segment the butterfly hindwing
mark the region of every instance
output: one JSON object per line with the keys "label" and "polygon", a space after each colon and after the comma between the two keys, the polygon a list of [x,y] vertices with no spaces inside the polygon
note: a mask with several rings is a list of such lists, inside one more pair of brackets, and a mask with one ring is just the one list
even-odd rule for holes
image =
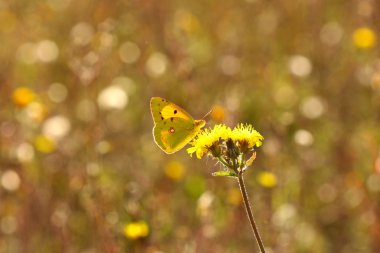
{"label": "butterfly hindwing", "polygon": [[181,118],[174,118],[172,119],[166,119],[161,122],[155,126],[153,131],[155,140],[158,145],[167,153],[173,153],[179,150],[183,147],[189,142],[193,139],[198,132],[201,127],[195,127],[194,123],[192,123]]}

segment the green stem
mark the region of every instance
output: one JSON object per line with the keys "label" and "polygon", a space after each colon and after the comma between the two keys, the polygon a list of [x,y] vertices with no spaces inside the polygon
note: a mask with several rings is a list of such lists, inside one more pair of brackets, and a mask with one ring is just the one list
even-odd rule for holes
{"label": "green stem", "polygon": [[230,168],[231,166],[221,157],[217,157],[218,160],[225,166],[227,167],[225,168]]}
{"label": "green stem", "polygon": [[243,178],[243,174],[242,171],[238,173],[238,180],[241,192],[243,197],[244,203],[247,213],[251,226],[258,244],[260,249],[262,253],[265,253],[265,250],[264,245],[262,241],[257,227],[253,216],[249,202],[248,195],[245,186]]}
{"label": "green stem", "polygon": [[241,156],[239,170],[241,171],[245,170],[243,169],[245,164],[244,159],[245,161],[245,154],[243,153],[242,152]]}

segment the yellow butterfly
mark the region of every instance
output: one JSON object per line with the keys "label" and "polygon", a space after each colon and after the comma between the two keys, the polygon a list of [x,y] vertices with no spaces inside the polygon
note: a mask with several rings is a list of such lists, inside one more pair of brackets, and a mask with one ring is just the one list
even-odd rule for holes
{"label": "yellow butterfly", "polygon": [[203,120],[194,120],[185,110],[163,98],[157,97],[152,97],[150,101],[150,107],[154,123],[153,134],[156,144],[166,153],[170,154],[178,151],[191,141],[195,137],[206,122]]}

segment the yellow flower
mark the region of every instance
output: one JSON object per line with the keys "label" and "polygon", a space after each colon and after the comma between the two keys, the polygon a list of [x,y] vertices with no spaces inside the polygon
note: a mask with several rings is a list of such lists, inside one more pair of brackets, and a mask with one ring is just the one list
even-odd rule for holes
{"label": "yellow flower", "polygon": [[244,147],[245,148],[250,149],[256,146],[256,147],[260,147],[262,144],[263,136],[257,131],[249,124],[240,124],[232,130],[231,138],[233,141],[238,143],[240,147]]}
{"label": "yellow flower", "polygon": [[227,171],[220,171],[213,173],[213,176],[230,176],[235,177],[240,173],[244,172],[246,168],[252,164],[256,157],[256,153],[254,151],[254,147],[258,147],[262,145],[263,136],[258,132],[249,124],[239,124],[232,130],[223,124],[215,125],[213,129],[206,129],[200,132],[190,144],[192,147],[188,148],[187,151],[191,157],[194,152],[199,160],[205,155],[208,154],[217,159],[224,167],[228,169]]}
{"label": "yellow flower", "polygon": [[212,110],[211,114],[211,118],[215,121],[218,122],[222,122],[224,120],[225,116],[225,109],[221,106],[219,105],[215,105]]}
{"label": "yellow flower", "polygon": [[242,199],[241,195],[240,190],[236,188],[231,188],[227,193],[227,201],[232,204],[235,205],[239,205],[242,201]]}
{"label": "yellow flower", "polygon": [[258,176],[258,182],[263,186],[267,188],[271,188],[277,185],[277,179],[276,175],[270,172],[261,172]]}
{"label": "yellow flower", "polygon": [[140,238],[147,237],[149,233],[149,228],[146,222],[144,221],[138,221],[136,222],[132,222],[125,225],[123,229],[124,235],[129,239],[135,240]]}
{"label": "yellow flower", "polygon": [[207,153],[217,147],[218,144],[220,139],[227,139],[231,133],[231,129],[223,124],[219,124],[221,125],[215,125],[213,129],[205,129],[199,133],[195,139],[190,143],[193,147],[188,148],[187,151],[191,156],[194,153],[196,153],[197,158],[200,159]]}
{"label": "yellow flower", "polygon": [[376,35],[374,31],[371,28],[367,27],[362,27],[355,30],[352,36],[353,42],[354,43],[356,47],[364,49],[366,49],[374,47],[376,43]]}
{"label": "yellow flower", "polygon": [[25,109],[26,114],[29,118],[38,123],[42,122],[44,120],[48,113],[48,108],[43,104],[37,101],[33,101],[26,106]]}
{"label": "yellow flower", "polygon": [[44,135],[39,135],[35,137],[34,142],[35,148],[39,151],[43,153],[49,153],[53,152],[56,148],[56,145],[54,141],[50,138]]}
{"label": "yellow flower", "polygon": [[36,95],[30,88],[26,87],[20,87],[16,89],[15,89],[12,95],[12,99],[14,103],[15,104],[19,106],[23,107],[36,100]]}
{"label": "yellow flower", "polygon": [[200,28],[200,23],[197,17],[195,16],[191,13],[185,10],[181,10],[177,12],[175,18],[176,25],[185,32],[189,33],[193,33],[197,32]]}
{"label": "yellow flower", "polygon": [[164,169],[166,176],[175,181],[181,180],[183,178],[185,171],[184,165],[181,162],[177,161],[170,161],[165,165]]}

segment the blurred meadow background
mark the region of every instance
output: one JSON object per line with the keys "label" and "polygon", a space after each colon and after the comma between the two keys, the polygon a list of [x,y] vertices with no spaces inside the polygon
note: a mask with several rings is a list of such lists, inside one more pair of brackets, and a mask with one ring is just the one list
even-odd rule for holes
{"label": "blurred meadow background", "polygon": [[151,133],[153,125],[149,107],[150,96],[161,96],[181,106],[199,120],[213,107],[207,126],[222,123],[232,127],[239,123],[251,123],[264,137],[263,146],[257,149],[257,158],[245,176],[254,214],[268,252],[284,253],[289,252],[380,252],[380,67],[379,48],[380,2],[375,0],[347,1],[310,0],[302,1],[227,0],[223,1],[137,0],[92,1],[52,0],[0,0],[0,253],[36,252],[95,253],[105,252],[158,253],[184,252],[231,253],[258,252],[241,199],[237,183],[234,179],[212,177],[211,173],[220,169],[211,159],[190,157],[185,150],[167,156],[155,145]]}

